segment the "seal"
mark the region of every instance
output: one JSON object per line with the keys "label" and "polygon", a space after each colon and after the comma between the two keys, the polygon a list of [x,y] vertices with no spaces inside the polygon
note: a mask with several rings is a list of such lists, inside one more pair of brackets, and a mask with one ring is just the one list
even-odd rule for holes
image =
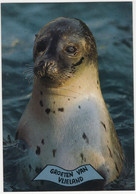
{"label": "seal", "polygon": [[121,146],[115,130],[113,122],[110,116],[103,98],[100,86],[97,59],[97,50],[95,40],[90,30],[83,22],[78,19],[60,17],[52,21],[43,27],[36,36],[33,50],[34,66],[34,79],[32,96],[22,116],[18,126],[17,135],[17,139],[23,139],[29,146],[40,160],[42,169],[47,164],[56,165],[67,170],[72,170],[84,164],[90,164],[106,179],[106,184],[116,179],[121,174],[123,163],[123,154]]}

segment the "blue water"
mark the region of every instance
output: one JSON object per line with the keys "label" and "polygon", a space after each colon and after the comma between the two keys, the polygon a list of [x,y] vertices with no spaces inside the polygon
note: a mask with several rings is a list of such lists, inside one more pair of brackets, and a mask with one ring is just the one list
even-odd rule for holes
{"label": "blue water", "polygon": [[5,173],[4,174],[4,185],[5,191],[9,191],[16,190],[15,181],[16,173],[18,173],[18,161],[23,162],[28,152],[23,151],[19,151],[15,139],[16,128],[20,118],[30,97],[32,89],[32,81],[28,82],[28,79],[25,79],[26,75],[25,71],[28,66],[33,66],[33,60],[32,51],[35,34],[46,24],[57,17],[63,16],[66,17],[74,17],[83,20],[90,28],[95,38],[97,46],[98,54],[99,70],[101,86],[104,98],[107,104],[112,117],[126,157],[125,167],[122,175],[119,180],[116,181],[105,187],[104,190],[134,190],[134,132],[133,97],[133,68],[132,25],[132,3],[117,3],[69,3],[33,4],[35,3],[21,4],[2,4],[2,65],[3,117],[4,160]]}

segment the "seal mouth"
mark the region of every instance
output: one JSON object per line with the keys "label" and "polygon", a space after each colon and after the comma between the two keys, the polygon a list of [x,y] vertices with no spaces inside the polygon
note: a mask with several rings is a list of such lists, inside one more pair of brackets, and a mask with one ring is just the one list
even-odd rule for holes
{"label": "seal mouth", "polygon": [[39,62],[38,65],[35,66],[33,70],[35,75],[39,78],[42,79],[49,78],[47,79],[53,80],[57,73],[58,72],[56,62],[53,60],[49,61],[45,61],[43,60]]}

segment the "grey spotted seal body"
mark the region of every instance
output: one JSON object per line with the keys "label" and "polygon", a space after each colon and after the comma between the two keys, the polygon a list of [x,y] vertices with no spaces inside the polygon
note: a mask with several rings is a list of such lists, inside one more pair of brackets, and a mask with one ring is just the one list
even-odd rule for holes
{"label": "grey spotted seal body", "polygon": [[22,116],[18,126],[17,138],[25,140],[26,142],[40,160],[42,168],[43,167],[48,164],[56,165],[67,170],[72,170],[84,164],[91,164],[105,179],[107,184],[108,183],[116,179],[121,174],[123,163],[123,152],[115,130],[113,122],[106,107],[101,91],[98,72],[97,59],[97,51],[94,37],[86,25],[81,21],[77,19],[67,18],[62,17],[55,20],[44,26],[36,36],[33,52],[34,58],[34,79],[32,96]]}

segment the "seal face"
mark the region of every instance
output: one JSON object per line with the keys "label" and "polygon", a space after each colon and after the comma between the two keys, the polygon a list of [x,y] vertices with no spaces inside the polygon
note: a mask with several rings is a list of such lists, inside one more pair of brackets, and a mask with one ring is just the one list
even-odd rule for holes
{"label": "seal face", "polygon": [[96,45],[93,37],[87,26],[80,21],[76,19],[64,18],[60,18],[54,21],[53,21],[41,29],[36,38],[34,47],[33,51],[34,55],[34,64],[35,62],[34,71],[35,75],[43,81],[43,82],[48,83],[49,87],[57,87],[64,84],[66,80],[70,79],[82,70],[83,62],[84,60],[84,64],[88,64],[88,60],[95,61],[97,56]]}
{"label": "seal face", "polygon": [[[39,168],[43,168],[48,164],[53,164],[65,169],[68,170],[74,169],[84,164],[91,164],[105,179],[107,184],[108,183],[116,179],[121,173],[123,162],[123,152],[116,133],[113,122],[106,107],[101,91],[98,72],[97,61],[97,52],[94,37],[86,25],[81,21],[77,19],[67,18],[58,18],[45,26],[44,26],[36,36],[33,52],[34,62],[34,80],[32,96],[18,125],[18,138],[25,140],[40,161]],[[33,173],[37,172],[35,168]]]}

